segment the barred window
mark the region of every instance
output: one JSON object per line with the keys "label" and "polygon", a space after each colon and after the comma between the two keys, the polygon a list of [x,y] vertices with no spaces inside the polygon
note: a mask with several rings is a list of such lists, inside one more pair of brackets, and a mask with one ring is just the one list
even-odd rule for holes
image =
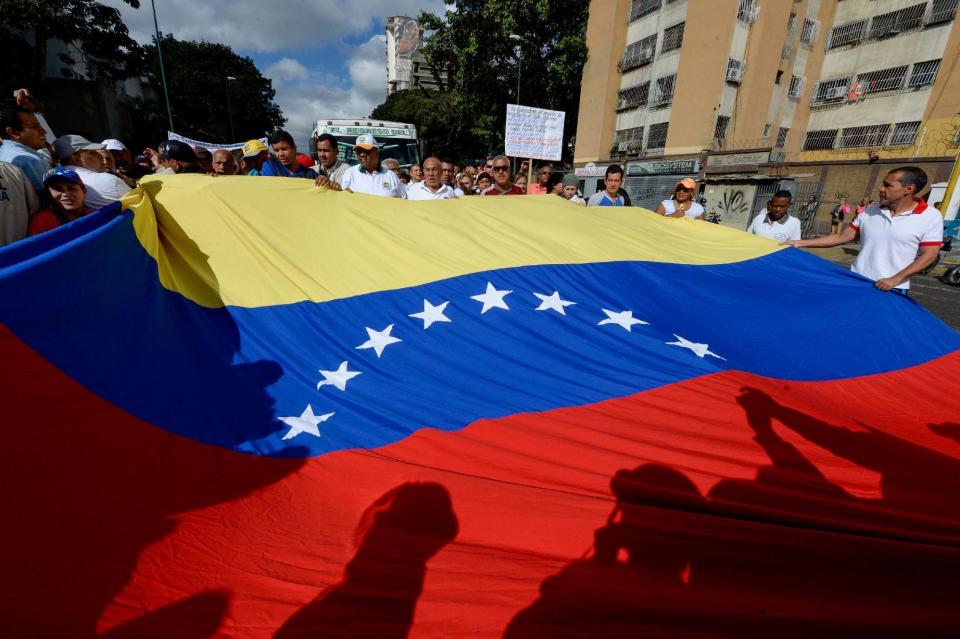
{"label": "barred window", "polygon": [[669,125],[668,121],[663,123],[655,124],[650,125],[647,140],[647,150],[662,150],[665,146]]}
{"label": "barred window", "polygon": [[960,0],[933,0],[931,7],[930,17],[927,21],[927,25],[937,24],[952,21],[955,17]]}
{"label": "barred window", "polygon": [[661,54],[681,48],[684,34],[685,21],[664,30],[663,39],[661,45]]}
{"label": "barred window", "polygon": [[718,116],[716,121],[714,135],[714,139],[721,142],[725,141],[727,129],[730,121],[730,116]]}
{"label": "barred window", "polygon": [[805,85],[806,79],[801,76],[791,75],[790,83],[788,91],[788,98],[793,99],[798,99],[802,96]]}
{"label": "barred window", "polygon": [[672,103],[675,85],[676,73],[671,75],[658,78],[655,82],[654,89],[654,94],[650,104],[652,106],[664,106]]}
{"label": "barred window", "polygon": [[806,45],[810,45],[814,44],[819,34],[820,26],[821,22],[815,19],[807,18],[804,21],[803,27],[801,31],[801,42]]}
{"label": "barred window", "polygon": [[728,58],[728,61],[725,78],[727,82],[740,83],[742,79],[745,65],[744,61],[733,58]]}
{"label": "barred window", "polygon": [[777,136],[775,144],[775,148],[781,149],[785,146],[786,142],[790,129],[786,127],[780,127]]}
{"label": "barred window", "polygon": [[901,145],[908,146],[913,144],[919,130],[920,122],[918,121],[911,122],[895,123],[893,131],[890,141],[890,145],[895,146]]}
{"label": "barred window", "polygon": [[739,0],[737,20],[745,24],[750,24],[756,19],[757,13],[755,4],[755,0]]}
{"label": "barred window", "polygon": [[838,145],[839,148],[852,148],[873,147],[882,146],[889,131],[889,125],[885,124],[873,125],[843,128]]}
{"label": "barred window", "polygon": [[633,0],[629,17],[630,23],[644,16],[652,13],[660,9],[662,4],[661,0]]}
{"label": "barred window", "polygon": [[885,69],[859,74],[857,77],[857,81],[864,93],[870,93],[902,89],[907,73],[908,66],[903,66]]}
{"label": "barred window", "polygon": [[617,132],[618,148],[619,152],[638,152],[642,149],[644,133],[644,127],[640,126],[621,130]]}
{"label": "barred window", "polygon": [[897,34],[905,30],[919,28],[923,23],[923,18],[926,8],[926,1],[909,7],[876,16],[871,21],[870,38],[881,38]]}
{"label": "barred window", "polygon": [[847,45],[859,44],[863,39],[866,33],[867,21],[866,19],[856,21],[847,23],[833,27],[827,42],[827,50]]}
{"label": "barred window", "polygon": [[629,87],[620,91],[618,95],[617,111],[624,111],[634,109],[640,106],[647,104],[650,84],[650,81]]}
{"label": "barred window", "polygon": [[941,60],[933,60],[914,64],[908,85],[910,87],[920,87],[934,84],[937,76]]}
{"label": "barred window", "polygon": [[821,104],[841,101],[845,99],[850,85],[851,77],[843,77],[819,82],[815,88],[812,100],[812,104]]}
{"label": "barred window", "polygon": [[624,72],[649,64],[654,58],[657,40],[657,34],[653,34],[627,46],[620,64],[621,71]]}
{"label": "barred window", "polygon": [[803,148],[805,150],[821,150],[834,148],[835,142],[837,137],[838,129],[810,131],[807,132]]}

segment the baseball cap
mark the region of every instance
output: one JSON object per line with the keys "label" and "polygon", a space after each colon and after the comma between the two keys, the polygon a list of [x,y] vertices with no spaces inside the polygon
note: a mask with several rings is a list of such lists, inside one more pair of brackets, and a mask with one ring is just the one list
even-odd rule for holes
{"label": "baseball cap", "polygon": [[268,151],[267,147],[260,139],[253,139],[246,142],[242,145],[242,158],[248,158],[253,157],[264,151]]}
{"label": "baseball cap", "polygon": [[76,171],[63,167],[59,166],[51,169],[46,172],[43,178],[43,185],[46,186],[49,181],[56,179],[65,179],[85,188],[84,184]]}
{"label": "baseball cap", "polygon": [[578,178],[575,173],[567,173],[563,178],[562,182],[564,186],[578,186],[579,183]]}
{"label": "baseball cap", "polygon": [[476,177],[477,182],[478,181],[484,178],[492,180],[492,177],[490,173],[486,171],[481,171]]}
{"label": "baseball cap", "polygon": [[58,158],[64,159],[77,152],[83,150],[99,150],[104,148],[103,144],[94,143],[79,135],[63,135],[55,140],[53,146]]}
{"label": "baseball cap", "polygon": [[358,136],[355,143],[355,147],[357,147],[369,150],[376,149],[378,148],[376,139],[372,135],[368,134],[364,134],[359,136]]}
{"label": "baseball cap", "polygon": [[107,150],[114,151],[120,151],[127,150],[125,146],[120,140],[114,139],[105,139],[102,143]]}
{"label": "baseball cap", "polygon": [[298,153],[296,157],[297,162],[305,169],[309,169],[313,166],[313,162],[311,158],[305,154]]}
{"label": "baseball cap", "polygon": [[684,187],[692,190],[696,188],[696,181],[691,178],[685,178],[677,182],[677,187],[683,186]]}

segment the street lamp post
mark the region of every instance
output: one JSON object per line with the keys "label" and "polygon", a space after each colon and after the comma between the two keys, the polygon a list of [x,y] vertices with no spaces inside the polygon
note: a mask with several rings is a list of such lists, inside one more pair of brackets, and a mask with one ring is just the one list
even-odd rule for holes
{"label": "street lamp post", "polygon": [[[515,54],[517,61],[517,88],[515,97],[516,101],[516,106],[520,104],[521,73],[522,69],[522,49],[521,47],[522,37],[516,34],[509,34],[509,39],[515,43]],[[514,169],[514,173],[519,167],[519,159],[517,159],[518,165]]]}
{"label": "street lamp post", "polygon": [[172,132],[174,127],[172,113],[169,96],[169,92],[166,78],[161,48],[161,39],[158,24],[154,0],[151,0],[152,9],[155,28],[156,44],[162,81],[170,131]]}
{"label": "street lamp post", "polygon": [[226,76],[225,80],[228,116],[230,131],[230,143],[234,143],[236,140],[234,129],[230,93],[230,81],[238,79],[233,76]]}

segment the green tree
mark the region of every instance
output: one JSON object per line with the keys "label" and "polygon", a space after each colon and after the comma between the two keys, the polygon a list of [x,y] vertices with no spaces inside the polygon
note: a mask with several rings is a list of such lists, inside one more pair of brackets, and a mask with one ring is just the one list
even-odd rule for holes
{"label": "green tree", "polygon": [[[451,92],[449,124],[452,128],[448,137],[456,146],[445,151],[462,157],[480,157],[488,151],[502,149],[507,103],[516,102],[518,59],[518,49],[522,62],[520,96],[521,105],[565,111],[565,140],[575,133],[579,103],[581,77],[586,55],[585,35],[589,0],[456,0],[454,8],[441,16],[425,12],[420,15],[421,26],[429,33],[422,50],[440,80],[444,80],[443,71],[449,73],[449,82],[443,87]],[[521,35],[519,44],[510,38],[511,34]]]}
{"label": "green tree", "polygon": [[[92,0],[0,0],[0,36],[4,43],[5,54],[0,57],[0,75],[3,79],[4,89],[27,87],[42,95],[47,76],[47,44],[50,39],[60,40],[82,53],[84,75],[78,75],[74,64],[81,61],[69,54],[60,54],[60,60],[64,63],[63,76],[95,80],[123,79],[139,74],[139,45],[131,39],[118,10]],[[139,0],[121,0],[132,7],[139,8]]]}
{"label": "green tree", "polygon": [[[161,45],[176,133],[195,139],[213,142],[233,142],[259,137],[282,126],[286,121],[278,105],[273,101],[275,94],[271,81],[263,76],[250,58],[238,55],[229,46],[207,42],[180,41],[170,36],[163,36]],[[161,96],[159,104],[141,104],[137,131],[153,142],[166,138],[167,119]],[[156,46],[152,44],[143,48],[146,74],[157,87],[162,87]]]}
{"label": "green tree", "polygon": [[398,91],[389,95],[384,103],[375,108],[371,114],[372,119],[397,121],[415,124],[425,153],[432,155],[445,155],[456,152],[459,148],[456,138],[457,96],[451,92],[444,92],[419,88]]}

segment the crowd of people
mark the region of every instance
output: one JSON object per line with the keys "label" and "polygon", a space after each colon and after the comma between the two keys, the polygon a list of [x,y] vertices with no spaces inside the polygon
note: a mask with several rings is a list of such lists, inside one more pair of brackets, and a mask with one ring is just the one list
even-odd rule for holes
{"label": "crowd of people", "polygon": [[[20,91],[16,100],[0,106],[0,246],[56,228],[123,197],[144,175],[168,173],[216,176],[285,177],[311,180],[316,187],[408,200],[440,200],[473,196],[556,195],[577,206],[631,206],[630,196],[623,188],[624,168],[615,164],[606,168],[602,189],[584,201],[575,174],[555,171],[549,162],[534,168],[536,179],[527,184],[528,160],[521,161],[515,177],[509,157],[491,154],[481,164],[460,166],[455,160],[431,156],[405,169],[394,158],[381,158],[377,140],[370,134],[359,135],[351,150],[358,164],[345,163],[338,139],[326,133],[316,138],[313,158],[299,152],[292,136],[283,130],[244,143],[239,151],[193,147],[182,141],[168,140],[135,156],[120,140],[111,139],[95,142],[71,133],[48,141],[48,128],[29,93]],[[787,245],[817,247],[835,246],[860,238],[864,245],[852,269],[874,280],[880,289],[907,292],[910,276],[922,271],[934,262],[943,236],[942,215],[917,197],[927,183],[926,173],[915,167],[901,167],[888,173],[879,192],[880,202],[862,201],[852,222],[844,229],[842,220],[852,212],[844,199],[832,213],[832,235],[802,241],[800,220],[790,215],[793,194],[786,190],[777,191],[752,221],[746,231]],[[655,207],[658,215],[696,220],[704,219],[705,209],[696,199],[698,183],[690,177],[678,181],[672,195]]]}

